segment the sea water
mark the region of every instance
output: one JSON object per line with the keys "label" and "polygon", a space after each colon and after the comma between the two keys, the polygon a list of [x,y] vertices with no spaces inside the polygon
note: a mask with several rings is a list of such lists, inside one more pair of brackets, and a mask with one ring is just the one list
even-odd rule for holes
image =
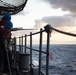
{"label": "sea water", "polygon": [[[52,75],[76,75],[76,45],[71,44],[73,45],[68,45],[64,44],[66,45],[50,45],[50,50],[49,51],[51,54],[53,59],[51,60],[49,56],[49,74]],[[41,62],[42,67],[42,71],[45,72],[46,68],[46,63],[45,65],[46,61],[46,55],[44,54],[42,54],[42,64]],[[34,52],[33,54],[34,60],[34,64],[37,65],[38,65],[38,61],[37,63],[38,59],[38,58],[37,54],[38,56],[37,52]],[[43,45],[42,50],[42,51],[46,51],[46,45]],[[35,47],[33,48],[38,49],[38,46],[36,45],[33,46]]]}
{"label": "sea water", "polygon": [[50,71],[50,75],[76,75],[76,45],[54,45],[50,46],[50,51],[52,54],[53,58],[52,62],[50,59],[49,67]]}
{"label": "sea water", "polygon": [[[69,44],[66,44],[62,45],[64,44],[60,45],[61,44],[57,45],[53,44],[55,45],[50,45],[49,53],[52,55],[52,60],[51,60],[49,55],[49,75],[76,75],[76,45],[74,44],[75,45],[71,44],[73,45]],[[46,55],[42,53],[41,60],[41,68],[42,66],[41,70],[46,73],[45,69],[46,71]],[[39,56],[38,58],[39,53],[35,51],[31,51],[33,52],[32,57],[33,55],[33,64],[36,66],[38,66],[39,62]],[[33,45],[33,48],[37,50],[39,50],[39,45]],[[41,50],[46,52],[46,45],[43,45]],[[29,51],[29,49],[26,50]]]}

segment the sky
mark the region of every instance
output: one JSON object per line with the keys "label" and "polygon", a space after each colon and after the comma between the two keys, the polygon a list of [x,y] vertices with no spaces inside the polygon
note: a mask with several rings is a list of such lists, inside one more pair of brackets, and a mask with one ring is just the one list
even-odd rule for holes
{"label": "sky", "polygon": [[[12,15],[12,20],[14,27],[18,27],[29,28],[36,28],[41,29],[39,28],[44,28],[45,25],[49,24],[53,27],[63,31],[72,33],[76,34],[76,12],[75,14],[76,10],[76,0],[28,0],[26,5],[24,9],[19,13],[15,15]],[[52,31],[51,35],[50,39],[51,37],[51,43],[54,44],[76,44],[76,38],[74,37],[61,34],[54,31]],[[23,31],[11,32],[13,33],[12,36],[17,36],[27,34],[29,34],[29,32],[35,32],[36,30],[34,31]],[[34,40],[36,44],[37,37],[36,40]],[[45,42],[45,37],[44,40]]]}

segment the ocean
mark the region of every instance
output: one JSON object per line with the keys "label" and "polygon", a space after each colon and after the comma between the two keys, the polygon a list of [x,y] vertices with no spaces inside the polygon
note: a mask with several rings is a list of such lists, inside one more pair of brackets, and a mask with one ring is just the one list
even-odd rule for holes
{"label": "ocean", "polygon": [[[52,55],[52,59],[53,57],[52,61],[49,56],[49,74],[52,75],[76,75],[76,45],[72,44],[71,46],[71,44],[67,45],[66,44],[62,45],[64,44],[60,45],[61,44],[57,45],[50,45],[50,52]],[[43,53],[42,55],[42,65],[41,63],[42,67],[42,71],[45,72],[45,71],[46,63],[45,65],[46,59],[45,61],[46,57]],[[33,63],[37,66],[38,64],[38,55],[37,57],[38,53],[36,52],[34,52],[33,55],[33,59],[34,59]],[[43,45],[42,50],[42,51],[46,51],[46,45]],[[32,46],[36,49],[38,49],[38,45],[36,45]]]}

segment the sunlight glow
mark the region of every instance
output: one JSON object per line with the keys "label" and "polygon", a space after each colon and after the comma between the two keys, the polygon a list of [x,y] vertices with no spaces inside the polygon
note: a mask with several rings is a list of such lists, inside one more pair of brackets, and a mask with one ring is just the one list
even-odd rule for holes
{"label": "sunlight glow", "polygon": [[[21,26],[25,28],[33,28],[35,24],[35,20],[38,19],[42,19],[42,17],[47,16],[62,16],[69,13],[70,12],[65,11],[67,12],[63,12],[60,8],[58,9],[54,9],[50,7],[50,6],[43,2],[39,2],[35,0],[34,1],[36,2],[32,2],[32,0],[29,0],[24,10],[23,10],[25,13],[26,14],[17,15],[13,16],[15,15],[12,16],[12,20],[14,24],[14,27],[18,27],[17,26],[21,27]],[[26,13],[27,12],[27,15]]]}
{"label": "sunlight glow", "polygon": [[[71,14],[70,13],[69,11],[62,11],[61,8],[57,9],[53,9],[51,6],[46,3],[42,1],[34,0],[28,0],[27,4],[23,11],[17,14],[18,15],[13,15],[12,17],[12,21],[14,25],[14,27],[18,27],[29,28],[34,28],[35,27],[35,21],[37,20],[39,20],[44,19],[42,18],[49,16],[47,17],[51,16],[49,17],[54,16],[61,16],[62,17],[67,14]],[[53,44],[57,43],[55,44],[67,43],[65,44],[69,43],[67,44],[71,43],[75,43],[76,39],[73,37],[71,37],[65,36],[61,34],[54,33],[52,34],[53,36],[51,38],[51,43]],[[70,32],[74,32],[75,34],[76,28],[76,27],[72,27],[71,25],[71,28],[68,24],[68,27],[66,27],[62,26],[65,24],[61,25],[61,26],[65,28],[60,28],[62,29]],[[21,33],[19,32],[18,34],[18,31],[16,35],[16,33],[14,34],[13,32],[13,36],[17,35],[16,36],[18,35],[19,37],[19,35],[25,33],[23,34],[28,33],[27,31],[23,32],[25,31],[22,32]],[[42,25],[42,28],[45,24],[45,22],[43,26],[43,23],[39,23],[38,26],[36,25],[38,27],[40,28]],[[37,39],[36,37],[34,42],[36,43]],[[45,38],[44,41],[45,42],[46,42]],[[46,36],[45,37],[46,39]]]}

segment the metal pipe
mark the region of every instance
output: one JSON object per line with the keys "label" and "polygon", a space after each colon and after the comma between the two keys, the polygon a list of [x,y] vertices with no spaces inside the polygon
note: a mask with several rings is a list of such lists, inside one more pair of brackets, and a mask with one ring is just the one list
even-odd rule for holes
{"label": "metal pipe", "polygon": [[47,36],[47,49],[46,53],[47,51],[46,58],[46,75],[49,75],[49,52],[50,40],[50,33],[48,31]]}
{"label": "metal pipe", "polygon": [[26,48],[27,40],[26,33],[25,35],[25,54],[26,52]]}
{"label": "metal pipe", "polygon": [[22,37],[22,53],[23,51],[23,35]]}
{"label": "metal pipe", "polygon": [[21,52],[21,50],[20,39],[22,37],[19,37],[19,52]]}
{"label": "metal pipe", "polygon": [[30,67],[33,67],[31,66],[32,64],[32,32],[30,32]]}
{"label": "metal pipe", "polygon": [[39,74],[37,75],[40,75],[41,65],[41,55],[42,43],[42,29],[40,29],[40,33],[41,31],[40,35],[40,39],[39,50],[40,51],[39,54]]}

